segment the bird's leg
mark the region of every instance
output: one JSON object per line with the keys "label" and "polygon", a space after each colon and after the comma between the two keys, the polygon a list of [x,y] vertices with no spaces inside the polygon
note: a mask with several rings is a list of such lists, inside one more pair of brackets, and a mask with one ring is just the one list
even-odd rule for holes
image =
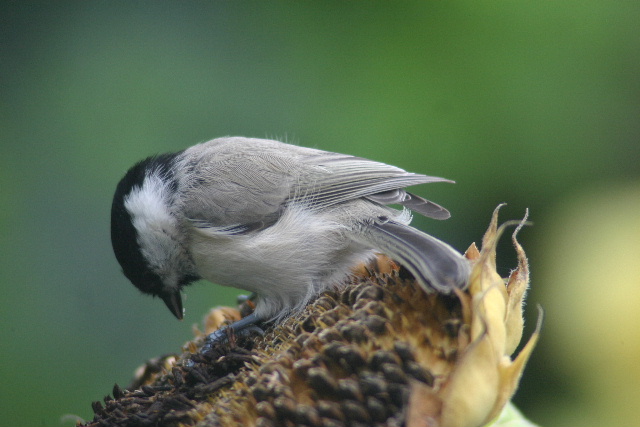
{"label": "bird's leg", "polygon": [[216,345],[221,344],[227,341],[229,333],[244,334],[251,332],[255,332],[263,336],[265,331],[256,324],[262,321],[255,314],[251,313],[243,318],[229,325],[219,329],[213,332],[206,337],[205,342],[200,351],[201,353],[205,353],[212,349]]}

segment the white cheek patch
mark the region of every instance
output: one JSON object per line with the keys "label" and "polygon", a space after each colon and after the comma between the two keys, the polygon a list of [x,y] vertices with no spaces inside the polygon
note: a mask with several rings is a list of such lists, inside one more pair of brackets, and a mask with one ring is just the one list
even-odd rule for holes
{"label": "white cheek patch", "polygon": [[175,275],[175,270],[171,267],[173,263],[180,255],[180,246],[177,240],[175,218],[171,215],[169,207],[170,195],[168,184],[163,181],[157,173],[153,173],[144,179],[142,187],[135,188],[124,200],[124,205],[131,216],[133,225],[137,232],[137,241],[145,258],[153,270],[165,279],[165,283],[172,283],[172,278],[167,276]]}
{"label": "white cheek patch", "polygon": [[138,222],[142,227],[143,223],[153,228],[154,224],[159,225],[170,223],[172,219],[167,206],[168,192],[165,184],[157,174],[150,174],[143,182],[142,187],[136,187],[126,197],[124,201],[124,205],[132,217],[134,222]]}

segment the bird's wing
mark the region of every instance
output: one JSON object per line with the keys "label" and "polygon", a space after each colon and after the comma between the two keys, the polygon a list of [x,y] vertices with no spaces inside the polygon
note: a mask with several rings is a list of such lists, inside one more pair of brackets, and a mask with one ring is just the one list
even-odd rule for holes
{"label": "bird's wing", "polygon": [[245,228],[258,229],[270,225],[276,221],[290,196],[296,179],[295,164],[287,159],[276,156],[267,156],[258,153],[212,160],[196,165],[191,174],[191,182],[185,182],[182,194],[184,200],[182,204],[185,216],[201,227],[210,226],[222,227],[244,232]]}
{"label": "bird's wing", "polygon": [[405,186],[434,182],[451,182],[446,179],[411,173],[390,165],[357,157],[288,145],[273,141],[242,138],[229,138],[220,143],[216,140],[193,147],[202,150],[199,156],[185,156],[185,159],[199,158],[198,162],[185,162],[181,167],[188,171],[181,184],[185,214],[199,227],[213,227],[230,234],[244,232],[263,228],[274,223],[288,204],[301,203],[313,209],[319,209],[354,199],[365,197],[382,204],[399,203],[428,216],[443,218],[448,216],[446,209],[404,191]]}
{"label": "bird's wing", "polygon": [[306,162],[323,169],[324,173],[318,174],[316,179],[305,181],[299,190],[300,196],[309,198],[313,206],[323,207],[362,197],[365,197],[381,204],[400,204],[423,215],[437,219],[445,219],[449,217],[448,210],[432,202],[405,191],[404,187],[420,184],[436,182],[453,182],[443,178],[411,173],[397,167],[357,157],[327,152],[325,156],[309,157]]}

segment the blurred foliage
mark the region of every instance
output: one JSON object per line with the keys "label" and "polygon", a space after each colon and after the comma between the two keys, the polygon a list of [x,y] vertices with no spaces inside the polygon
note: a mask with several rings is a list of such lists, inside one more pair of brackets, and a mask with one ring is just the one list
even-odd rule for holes
{"label": "blurred foliage", "polygon": [[620,425],[638,425],[640,371],[638,360],[640,353],[640,334],[637,327],[640,323],[640,264],[638,260],[638,246],[640,242],[640,181],[632,185],[624,184],[591,187],[583,190],[558,205],[551,213],[545,225],[549,232],[544,252],[540,256],[540,263],[545,266],[538,279],[546,285],[545,304],[549,321],[547,334],[548,344],[555,352],[540,355],[539,363],[546,362],[572,386],[567,392],[575,396],[581,410],[560,401],[549,403],[547,408],[558,414],[556,420],[564,420],[566,425],[594,426],[611,424]]}
{"label": "blurred foliage", "polygon": [[[479,239],[497,202],[509,202],[503,217],[519,218],[528,206],[535,226],[520,234],[531,261],[533,289],[528,301],[554,307],[575,303],[589,308],[590,301],[563,300],[551,291],[576,279],[553,277],[565,253],[549,258],[550,249],[561,244],[570,252],[574,235],[558,240],[564,227],[603,202],[600,193],[588,193],[590,187],[607,188],[640,181],[640,97],[639,2],[584,1],[555,2],[186,2],[2,2],[0,31],[0,233],[0,282],[3,298],[1,351],[3,355],[0,409],[2,425],[55,425],[65,412],[91,418],[90,401],[100,399],[116,382],[126,385],[134,368],[148,358],[174,350],[190,336],[190,327],[214,304],[232,304],[238,291],[198,284],[188,293],[186,321],[178,324],[160,302],[140,295],[120,273],[109,243],[109,211],[114,185],[129,166],[149,154],[182,148],[217,136],[236,135],[285,139],[304,145],[372,158],[416,171],[456,179],[457,184],[418,187],[417,192],[449,207],[454,217],[445,223],[416,218],[416,224],[462,249]],[[562,339],[548,339],[561,320],[565,328],[583,329],[579,320],[550,313],[540,343],[526,372],[515,403],[536,423],[559,425],[563,413],[581,410],[599,390],[575,376],[583,354],[567,352]],[[589,245],[592,229],[612,221],[605,210],[585,226],[576,244]],[[559,215],[562,204],[577,193],[594,195],[570,216]],[[600,256],[615,264],[618,258],[604,251]],[[583,260],[596,264],[600,259],[575,259],[578,270]],[[515,262],[502,266],[505,275],[515,266]],[[637,301],[638,286],[629,289]],[[506,238],[503,250],[513,253]]]}

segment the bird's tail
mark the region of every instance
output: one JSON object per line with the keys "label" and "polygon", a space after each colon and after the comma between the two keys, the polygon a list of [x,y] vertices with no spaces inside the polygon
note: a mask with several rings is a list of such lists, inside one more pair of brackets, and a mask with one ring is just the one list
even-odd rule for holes
{"label": "bird's tail", "polygon": [[389,220],[368,224],[361,229],[361,235],[364,241],[397,261],[411,272],[425,290],[433,290],[444,293],[450,293],[454,288],[463,289],[467,286],[471,267],[469,261],[449,245],[434,237],[420,231],[412,227]]}

